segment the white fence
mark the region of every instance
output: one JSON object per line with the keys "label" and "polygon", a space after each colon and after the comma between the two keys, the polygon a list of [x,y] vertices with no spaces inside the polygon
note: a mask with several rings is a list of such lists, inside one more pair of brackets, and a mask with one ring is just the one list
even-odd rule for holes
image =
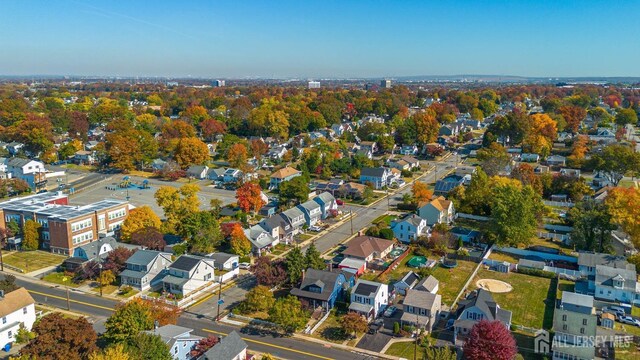
{"label": "white fence", "polygon": [[545,200],[544,202],[543,200],[544,205],[550,206],[561,207],[568,207],[568,208],[576,206],[575,205],[575,203],[571,202],[550,201],[549,201]]}
{"label": "white fence", "polygon": [[330,311],[327,311],[323,317],[310,329],[308,331],[304,331],[308,334],[313,334],[323,323],[329,316],[330,315]]}
{"label": "white fence", "polygon": [[465,219],[467,219],[479,221],[489,221],[490,219],[490,217],[474,215],[470,214],[462,213],[457,213],[457,217]]}
{"label": "white fence", "polygon": [[564,242],[569,242],[571,239],[570,235],[566,234],[553,233],[545,232],[538,232],[537,235],[541,238],[557,240]]}
{"label": "white fence", "polygon": [[239,268],[237,268],[220,275],[215,275],[214,278],[215,281],[225,283],[232,279],[236,278],[239,274]]}

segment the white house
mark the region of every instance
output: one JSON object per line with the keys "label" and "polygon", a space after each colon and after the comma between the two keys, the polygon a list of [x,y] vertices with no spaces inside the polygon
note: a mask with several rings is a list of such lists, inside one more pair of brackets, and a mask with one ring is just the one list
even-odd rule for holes
{"label": "white house", "polygon": [[360,279],[355,285],[351,293],[351,303],[348,310],[361,314],[368,319],[376,318],[384,309],[388,304],[389,296],[388,285]]}
{"label": "white house", "polygon": [[194,292],[212,284],[214,280],[214,260],[209,258],[192,255],[182,255],[168,267],[168,274],[162,279],[163,289],[172,293],[184,296],[187,296]]}
{"label": "white house", "polygon": [[202,338],[202,337],[190,334],[194,330],[192,329],[170,324],[144,332],[149,334],[159,336],[168,347],[172,357],[175,360],[184,360],[191,359],[190,351]]}
{"label": "white house", "polygon": [[394,235],[398,240],[405,243],[409,243],[416,240],[420,236],[424,235],[427,228],[427,224],[426,220],[414,214],[409,214],[402,219],[391,222],[391,225]]}
{"label": "white house", "polygon": [[312,199],[320,205],[322,215],[322,219],[325,219],[333,214],[331,212],[337,210],[338,206],[335,197],[331,193],[327,192],[323,192],[316,197]]}
{"label": "white house", "polygon": [[206,179],[209,171],[209,167],[205,165],[191,165],[187,170],[187,175],[188,177],[200,180]]}
{"label": "white house", "polygon": [[390,184],[390,178],[392,177],[392,173],[390,169],[382,167],[376,168],[368,168],[366,167],[361,169],[360,178],[360,182],[363,184],[371,183],[375,189],[380,189]]}
{"label": "white house", "polygon": [[419,282],[419,276],[412,271],[410,271],[404,275],[403,278],[394,283],[394,291],[402,295],[405,295],[407,289],[413,289]]}
{"label": "white house", "polygon": [[239,264],[239,256],[234,254],[230,254],[221,252],[217,252],[215,253],[211,253],[206,256],[214,260],[214,265],[216,269],[221,270],[225,270],[229,271],[238,268]]}
{"label": "white house", "polygon": [[11,158],[7,164],[7,172],[11,173],[11,177],[24,180],[32,188],[37,188],[43,186],[47,182],[45,173],[46,171],[43,163],[39,161],[20,158]]}
{"label": "white house", "polygon": [[304,213],[297,207],[293,207],[282,212],[282,214],[290,223],[293,229],[294,235],[300,232],[300,230],[306,222]]}
{"label": "white house", "polygon": [[36,320],[35,307],[35,302],[29,293],[25,288],[20,288],[8,293],[0,294],[0,317],[2,320],[2,324],[0,328],[0,346],[5,346],[5,344],[12,343],[16,341],[15,337],[22,324],[27,330],[31,330],[33,325]]}
{"label": "white house", "polygon": [[[245,235],[252,244],[252,252],[258,256],[260,256],[264,250],[265,251],[278,244],[281,240],[277,237],[273,237],[271,233],[267,231],[260,225],[255,225],[244,230]],[[304,216],[303,219],[304,222]]]}
{"label": "white house", "polygon": [[166,270],[171,263],[171,254],[164,252],[149,250],[139,250],[126,260],[125,269],[120,274],[121,284],[130,286],[140,291],[144,291],[153,288],[159,287]]}
{"label": "white house", "polygon": [[232,331],[219,342],[207,351],[200,360],[247,360],[247,350],[248,346],[236,331]]}
{"label": "white house", "polygon": [[466,337],[469,333],[472,327],[478,322],[482,320],[495,321],[500,321],[508,329],[510,329],[512,316],[512,312],[502,309],[494,300],[490,292],[483,289],[477,289],[469,295],[466,299],[459,302],[458,308],[455,314],[454,329],[454,339],[461,337]]}
{"label": "white house", "polygon": [[306,225],[311,226],[315,225],[321,218],[322,216],[321,206],[316,201],[310,200],[298,205],[297,204],[297,208],[303,212],[306,223]]}
{"label": "white house", "polygon": [[597,317],[594,310],[594,300],[592,296],[579,294],[567,291],[563,291],[561,300],[554,312],[553,326],[554,334],[552,349],[554,360],[575,359],[591,359],[595,358],[595,347],[592,341],[596,335],[597,329]]}
{"label": "white house", "polygon": [[421,205],[418,209],[418,215],[422,218],[426,220],[427,225],[433,225],[441,223],[448,224],[454,221],[455,211],[452,201],[445,199],[442,195],[428,203]]}

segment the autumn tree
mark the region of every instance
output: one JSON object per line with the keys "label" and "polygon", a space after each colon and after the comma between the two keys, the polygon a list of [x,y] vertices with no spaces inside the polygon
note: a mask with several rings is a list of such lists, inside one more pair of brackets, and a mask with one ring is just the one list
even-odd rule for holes
{"label": "autumn tree", "polygon": [[522,186],[519,182],[513,183],[494,183],[492,191],[490,227],[488,233],[490,239],[500,245],[505,244],[513,246],[520,244],[528,244],[535,235],[536,231],[543,209],[541,197],[531,186]]}
{"label": "autumn tree", "polygon": [[188,107],[185,111],[181,113],[181,115],[190,119],[196,124],[199,124],[206,119],[211,118],[206,108],[202,106],[198,105],[193,105]]}
{"label": "autumn tree", "polygon": [[288,333],[292,333],[299,330],[305,326],[309,318],[309,314],[303,309],[301,304],[297,297],[290,295],[282,298],[279,298],[269,310],[269,321],[279,325],[282,329]]}
{"label": "autumn tree", "polygon": [[414,181],[412,188],[412,192],[415,203],[420,204],[429,201],[433,195],[432,191],[428,188],[427,184],[421,181]]}
{"label": "autumn tree", "polygon": [[[439,347],[431,346],[426,348],[424,354],[424,360],[457,360],[457,356],[456,352],[449,347],[445,346]],[[515,358],[512,360],[516,360]]]}
{"label": "autumn tree", "polygon": [[222,234],[218,220],[210,211],[198,211],[189,214],[183,218],[176,228],[178,234],[186,239],[190,250],[197,253],[212,253],[222,240]]}
{"label": "autumn tree", "polygon": [[495,142],[488,146],[477,151],[477,158],[480,162],[480,165],[487,175],[492,176],[504,172],[507,166],[511,163],[511,159],[505,147]]}
{"label": "autumn tree", "polygon": [[579,202],[568,211],[568,218],[572,225],[571,239],[575,244],[577,249],[591,251],[604,252],[610,246],[611,238],[611,232],[617,228],[612,222],[612,217],[606,204],[598,203],[592,199],[588,199]]}
{"label": "autumn tree", "polygon": [[566,121],[568,127],[572,132],[576,133],[581,123],[585,118],[587,113],[585,109],[581,107],[575,106],[567,105],[559,108],[560,113]]}
{"label": "autumn tree", "polygon": [[357,334],[366,332],[368,327],[367,321],[359,314],[354,312],[350,312],[341,317],[341,327],[344,333],[352,335],[355,334],[357,337]]}
{"label": "autumn tree", "polygon": [[25,220],[23,227],[23,232],[22,249],[29,251],[37,250],[39,247],[39,237],[40,239],[39,230],[41,226],[38,222],[32,220]]}
{"label": "autumn tree", "polygon": [[158,189],[154,195],[157,203],[163,210],[165,215],[166,220],[162,225],[163,231],[171,233],[175,233],[177,227],[185,217],[193,213],[198,212],[200,205],[198,194],[200,190],[199,186],[194,184],[186,184],[178,189],[168,186],[163,186]]}
{"label": "autumn tree", "polygon": [[266,154],[268,152],[269,148],[269,147],[263,140],[259,139],[255,139],[250,141],[250,147],[251,153],[256,159],[261,160],[262,156]]}
{"label": "autumn tree", "polygon": [[203,137],[211,142],[216,135],[220,135],[225,133],[227,129],[226,125],[222,122],[214,119],[206,119],[201,122],[200,125]]}
{"label": "autumn tree", "polygon": [[246,256],[251,252],[252,248],[252,244],[246,236],[243,229],[237,224],[231,232],[229,241],[232,252],[240,256]]}
{"label": "autumn tree", "polygon": [[140,229],[131,234],[131,244],[139,245],[151,250],[163,250],[166,245],[163,234],[158,228],[152,227],[147,227]]}
{"label": "autumn tree", "polygon": [[118,274],[123,271],[126,266],[126,262],[136,251],[136,249],[130,249],[123,247],[117,247],[109,252],[103,262],[103,269],[110,271],[115,274]]}
{"label": "autumn tree", "polygon": [[92,353],[88,359],[91,360],[133,360],[130,355],[127,351],[124,344],[116,344],[106,348],[102,351]]}
{"label": "autumn tree", "polygon": [[116,277],[114,273],[110,270],[104,270],[106,271],[102,271],[97,279],[97,281],[100,287],[103,287],[111,284],[115,281]]}
{"label": "autumn tree", "polygon": [[106,330],[104,334],[105,339],[112,343],[123,343],[131,341],[139,332],[153,329],[154,323],[151,313],[150,307],[142,300],[137,298],[130,301],[117,305],[115,311],[107,320],[105,324]]}
{"label": "autumn tree", "polygon": [[150,207],[146,205],[132,209],[129,213],[129,216],[126,218],[121,227],[121,238],[125,241],[130,241],[132,234],[147,227],[160,228],[162,224],[160,219]]}
{"label": "autumn tree", "polygon": [[193,347],[191,351],[190,350],[190,355],[192,359],[197,359],[201,356],[211,348],[216,345],[219,341],[218,337],[214,335],[209,335],[208,337],[200,339]]}
{"label": "autumn tree", "polygon": [[601,152],[593,154],[587,163],[588,167],[601,172],[608,177],[608,178],[615,186],[621,181],[624,176],[630,173],[635,176],[640,173],[640,153],[635,152],[634,148],[627,145],[614,143],[603,148]]}
{"label": "autumn tree", "polygon": [[270,287],[270,288],[284,283],[287,277],[287,274],[281,261],[274,261],[272,262],[270,258],[266,256],[259,256],[255,261],[250,270],[252,274],[256,277],[256,282],[260,285],[264,285]]}
{"label": "autumn tree", "polygon": [[262,99],[261,105],[251,110],[247,122],[250,133],[257,134],[264,136],[271,136],[280,139],[284,139],[288,138],[289,123],[288,118],[288,114],[283,110],[278,101],[274,97]]}
{"label": "autumn tree", "polygon": [[557,122],[545,114],[533,114],[531,117],[531,124],[529,130],[523,143],[523,147],[527,152],[540,154],[543,158],[549,155],[553,146],[553,143],[557,137]]}
{"label": "autumn tree", "polygon": [[209,149],[206,144],[197,138],[193,137],[183,138],[178,140],[174,152],[174,158],[181,168],[185,169],[192,165],[200,165],[205,163],[210,159]]}
{"label": "autumn tree", "polygon": [[246,146],[240,143],[236,143],[230,147],[227,151],[226,156],[227,161],[231,167],[242,169],[242,168],[246,167],[248,156],[248,151]]}
{"label": "autumn tree", "polygon": [[61,316],[61,314],[54,312],[43,317],[33,325],[32,331],[37,335],[25,347],[20,350],[21,356],[32,356],[40,360],[54,360],[58,359],[77,360],[81,360],[88,359],[90,354],[94,353],[98,349],[96,345],[97,336],[91,324],[83,317],[75,319]]}
{"label": "autumn tree", "polygon": [[571,154],[566,158],[571,166],[579,168],[582,167],[588,148],[587,147],[589,139],[587,135],[578,135],[574,140],[571,151]]}
{"label": "autumn tree", "polygon": [[173,358],[168,345],[159,335],[155,335],[143,332],[136,335],[128,341],[127,349],[134,359],[139,360],[172,360]]}
{"label": "autumn tree", "polygon": [[169,144],[172,140],[184,138],[191,138],[196,137],[196,131],[194,127],[190,124],[182,120],[176,120],[164,124],[161,131],[163,140],[164,140],[165,144]]}
{"label": "autumn tree", "polygon": [[635,110],[631,108],[623,108],[625,109],[621,109],[617,110],[617,115],[616,113],[615,120],[616,124],[620,125],[621,126],[625,126],[628,124],[636,125],[638,122],[638,118],[637,114]]}
{"label": "autumn tree", "polygon": [[621,226],[622,230],[629,235],[636,246],[640,248],[640,190],[634,187],[628,188],[617,187],[610,190],[605,201],[614,222]]}
{"label": "autumn tree", "polygon": [[509,330],[505,327],[503,323],[499,321],[492,321],[482,320],[473,326],[469,335],[464,344],[463,349],[465,359],[474,360],[512,360],[517,353],[517,349],[516,342]]}
{"label": "autumn tree", "polygon": [[238,206],[245,212],[249,213],[250,212],[255,213],[263,207],[266,203],[262,197],[262,190],[258,184],[254,182],[246,182],[236,189],[236,197]]}
{"label": "autumn tree", "polygon": [[247,292],[244,303],[243,308],[248,313],[262,311],[266,312],[274,306],[275,299],[273,294],[267,286],[259,285],[252,289]]}
{"label": "autumn tree", "polygon": [[511,178],[518,180],[524,185],[530,185],[535,189],[537,193],[542,194],[543,190],[542,183],[539,176],[536,175],[532,166],[526,163],[521,163],[513,168],[511,174]]}
{"label": "autumn tree", "polygon": [[411,116],[410,119],[415,124],[416,134],[416,141],[422,144],[426,144],[435,142],[437,138],[439,133],[440,125],[436,119],[435,113],[431,110],[425,111],[420,111]]}

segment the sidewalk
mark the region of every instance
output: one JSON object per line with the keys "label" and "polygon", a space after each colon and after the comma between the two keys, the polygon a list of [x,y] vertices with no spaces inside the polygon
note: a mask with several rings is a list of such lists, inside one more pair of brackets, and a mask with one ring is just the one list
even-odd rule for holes
{"label": "sidewalk", "polygon": [[398,357],[387,355],[381,352],[380,353],[358,348],[340,344],[329,342],[315,338],[295,333],[291,337],[304,341],[317,343],[329,348],[333,347],[344,350],[349,351],[355,354],[359,354],[376,358],[390,359],[395,360],[399,359]]}

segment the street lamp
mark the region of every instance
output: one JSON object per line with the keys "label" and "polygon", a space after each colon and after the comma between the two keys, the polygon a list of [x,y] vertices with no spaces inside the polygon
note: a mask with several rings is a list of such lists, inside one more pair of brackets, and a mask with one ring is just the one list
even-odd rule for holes
{"label": "street lamp", "polygon": [[98,264],[99,272],[99,276],[98,280],[100,291],[100,295],[102,298],[103,294],[102,277],[102,264],[100,263]]}

